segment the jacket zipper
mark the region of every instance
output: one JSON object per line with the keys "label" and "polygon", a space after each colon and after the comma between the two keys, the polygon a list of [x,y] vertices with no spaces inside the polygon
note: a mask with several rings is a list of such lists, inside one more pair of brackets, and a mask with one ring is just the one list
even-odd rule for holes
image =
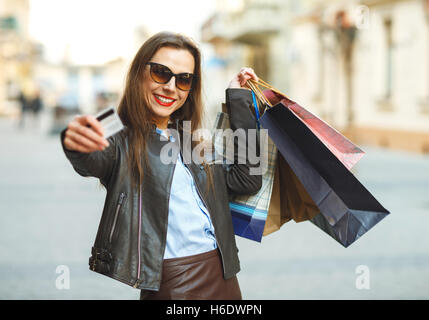
{"label": "jacket zipper", "polygon": [[122,206],[124,198],[125,198],[125,193],[122,192],[120,195],[118,204],[117,205],[115,213],[114,218],[112,225],[111,230],[109,237],[109,243],[112,243],[112,239],[116,226],[117,221],[121,206]]}
{"label": "jacket zipper", "polygon": [[142,283],[142,280],[140,280],[141,264],[141,245],[140,247],[141,239],[141,222],[142,210],[141,205],[142,201],[141,184],[139,187],[139,219],[138,238],[138,264],[136,280],[135,285],[134,283],[133,287],[136,288]]}
{"label": "jacket zipper", "polygon": [[136,281],[133,287],[136,288],[137,288],[141,281],[140,281],[141,261],[141,250],[140,246],[141,238],[141,209],[142,211],[141,204],[141,186],[139,186],[139,216],[138,235],[138,264]]}
{"label": "jacket zipper", "polygon": [[[223,270],[226,270],[225,267],[223,255],[221,248],[218,242],[218,238],[216,235],[216,229],[213,223],[213,228],[216,241],[221,257],[222,264],[223,268]],[[197,183],[194,180],[196,188],[201,200],[205,206],[210,216],[211,221],[213,222],[213,221],[209,208],[206,203],[203,197],[202,196]],[[178,136],[179,144],[179,156],[181,156],[182,152],[182,145],[180,137],[180,133]],[[183,163],[189,170],[193,179],[194,179],[193,174],[192,176],[192,171],[184,161]],[[178,125],[178,120],[176,120],[176,128],[177,132],[179,132]]]}
{"label": "jacket zipper", "polygon": [[[211,221],[213,221],[209,208],[206,203],[203,197],[202,196],[197,183],[196,183],[194,179],[194,184],[198,193],[198,194],[209,214]],[[219,251],[220,252],[223,269],[224,271],[225,269],[225,268],[223,256],[221,248],[218,242],[218,238],[216,235],[216,229],[213,223],[213,228],[216,241],[218,245]],[[185,164],[184,164],[189,170],[189,171],[191,174],[192,178],[193,178],[192,174],[192,170]]]}

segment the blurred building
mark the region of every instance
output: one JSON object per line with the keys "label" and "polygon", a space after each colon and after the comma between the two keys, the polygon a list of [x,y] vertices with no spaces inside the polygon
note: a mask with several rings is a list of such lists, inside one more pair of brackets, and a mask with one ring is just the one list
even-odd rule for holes
{"label": "blurred building", "polygon": [[[65,48],[63,60],[54,62],[46,60],[44,53],[44,45],[50,45],[36,42],[30,37],[29,20],[31,7],[28,0],[0,0],[0,115],[18,117],[22,112],[20,97],[30,98],[40,91],[45,109],[53,114],[54,119],[53,132],[60,130],[75,113],[94,113],[108,106],[117,106],[125,83],[125,78],[131,57],[118,57],[107,62],[96,63],[89,65],[76,64],[72,58],[72,47]],[[134,42],[136,49],[149,37],[145,27],[141,26],[134,31]]]}
{"label": "blurred building", "polygon": [[[261,78],[267,80],[272,80],[275,73],[270,69],[285,70],[287,65],[274,65],[274,60],[281,64],[283,59],[275,59],[273,52],[273,41],[287,37],[281,33],[286,32],[283,23],[287,18],[288,10],[282,6],[283,1],[237,1],[217,0],[217,11],[202,25],[201,36],[202,41],[209,43],[213,46],[213,53],[205,64],[206,81],[210,87],[210,95],[207,99],[207,104],[209,108],[209,118],[213,120],[224,99],[224,91],[232,77],[244,66],[251,66]],[[281,81],[276,84],[284,88],[287,81],[285,77],[279,77]],[[220,84],[218,89],[212,87],[216,84]]]}
{"label": "blurred building", "polygon": [[34,82],[38,84],[43,89],[45,106],[52,111],[53,120],[50,132],[54,134],[59,133],[76,114],[93,114],[97,113],[101,110],[110,106],[117,106],[122,90],[124,76],[127,66],[127,61],[122,58],[118,58],[105,63],[86,65],[70,63],[69,61],[65,60],[59,63],[41,62],[34,65]]}
{"label": "blurred building", "polygon": [[341,0],[323,1],[237,0],[232,7],[228,1],[218,0],[218,11],[202,26],[202,39],[213,46],[214,56],[225,63],[224,70],[236,70],[245,65],[253,67],[259,76],[351,138],[356,143],[372,144],[413,151],[429,153],[429,0],[377,0],[347,1]]}
{"label": "blurred building", "polygon": [[32,80],[34,63],[39,59],[42,54],[42,47],[37,43],[30,40],[28,27],[29,23],[29,5],[28,0],[2,0],[0,3],[0,114],[15,115],[18,111],[18,97],[21,92],[28,96],[34,95],[37,89]]}
{"label": "blurred building", "polygon": [[[91,64],[75,64],[71,56],[71,47],[65,49],[64,56],[61,62],[57,63],[53,63],[46,61],[39,61],[34,67],[35,71],[34,76],[35,81],[45,88],[45,98],[50,106],[55,107],[61,100],[66,102],[71,105],[77,104],[80,112],[85,113],[95,113],[109,106],[117,106],[125,85],[125,79],[132,56],[128,57],[118,57],[106,62],[95,63]],[[140,26],[134,30],[134,47],[136,51],[149,36],[144,26]]]}

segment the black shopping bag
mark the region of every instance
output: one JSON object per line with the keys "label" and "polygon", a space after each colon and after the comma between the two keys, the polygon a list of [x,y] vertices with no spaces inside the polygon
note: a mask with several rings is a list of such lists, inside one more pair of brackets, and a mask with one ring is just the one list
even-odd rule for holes
{"label": "black shopping bag", "polygon": [[295,103],[290,100],[283,100],[270,108],[267,108],[260,120],[261,125],[268,130],[268,134],[291,169],[302,184],[320,212],[309,220],[344,246],[347,247],[369,230],[389,213],[356,178],[349,170],[327,147],[284,103]]}

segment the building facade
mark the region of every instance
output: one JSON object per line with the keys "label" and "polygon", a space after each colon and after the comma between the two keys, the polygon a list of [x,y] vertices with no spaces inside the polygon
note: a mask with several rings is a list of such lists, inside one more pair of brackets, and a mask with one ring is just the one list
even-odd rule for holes
{"label": "building facade", "polygon": [[[102,62],[89,65],[76,64],[71,58],[71,47],[65,48],[62,61],[47,61],[44,52],[44,44],[34,41],[30,35],[30,25],[29,20],[31,7],[28,0],[0,0],[0,116],[19,117],[22,113],[19,97],[22,93],[27,99],[40,92],[44,107],[49,111],[60,105],[66,109],[79,110],[79,112],[92,114],[104,107],[112,105],[117,106],[125,84],[125,79],[131,57],[119,57],[107,62]],[[145,27],[141,26],[134,31],[134,42],[136,50],[149,36]]]}
{"label": "building facade", "polygon": [[29,36],[29,4],[28,0],[2,0],[0,3],[0,115],[13,115],[18,112],[17,103],[17,98],[20,92],[30,95],[34,94],[36,90],[32,80],[34,60],[35,62],[41,54],[40,47],[37,43],[32,42]]}
{"label": "building facade", "polygon": [[351,138],[355,143],[375,145],[418,152],[429,153],[429,6],[427,0],[312,1],[243,0],[234,10],[221,9],[202,28],[202,40],[224,50],[215,49],[221,59],[228,62],[232,51],[241,48],[239,56],[235,55],[234,68],[244,65],[252,66],[259,76]]}

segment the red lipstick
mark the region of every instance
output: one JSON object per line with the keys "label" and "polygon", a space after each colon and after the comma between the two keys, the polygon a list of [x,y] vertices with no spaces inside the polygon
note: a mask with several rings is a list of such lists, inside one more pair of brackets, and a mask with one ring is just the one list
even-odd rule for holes
{"label": "red lipstick", "polygon": [[[168,97],[161,95],[157,94],[153,94],[154,98],[158,104],[168,107],[172,105],[176,100],[169,97]],[[169,102],[165,101],[164,99],[172,100]],[[165,98],[161,100],[160,98]]]}

